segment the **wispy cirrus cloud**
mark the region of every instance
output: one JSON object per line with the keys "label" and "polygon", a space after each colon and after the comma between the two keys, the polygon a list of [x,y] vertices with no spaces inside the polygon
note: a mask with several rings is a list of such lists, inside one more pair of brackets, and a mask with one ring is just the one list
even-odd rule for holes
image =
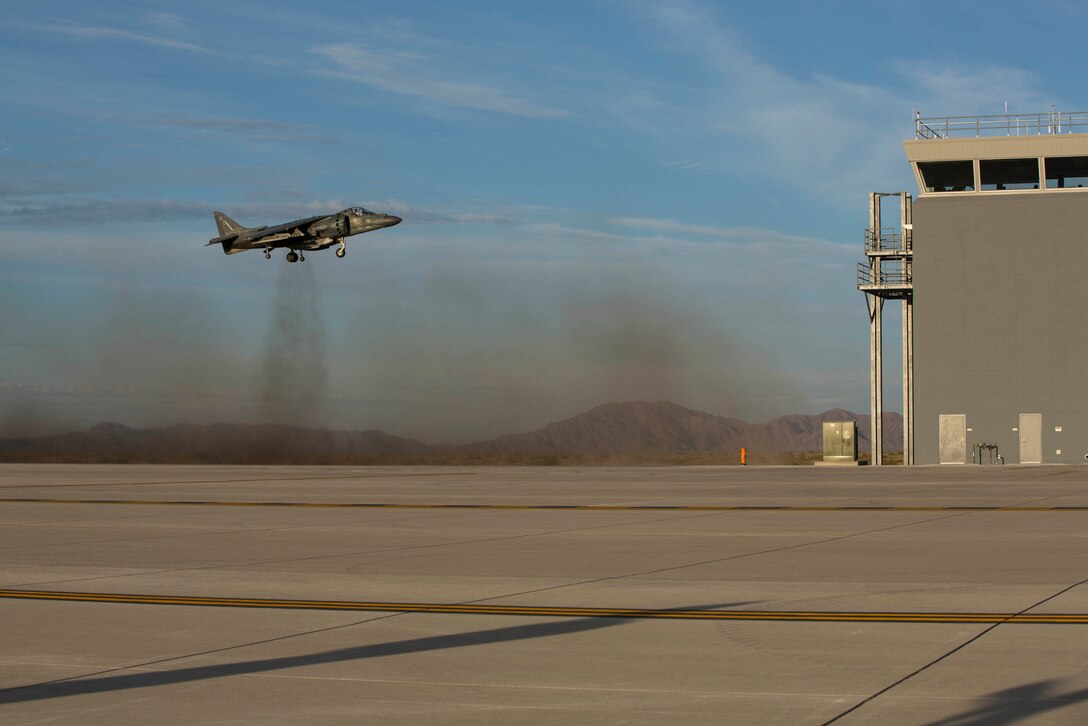
{"label": "wispy cirrus cloud", "polygon": [[415,50],[379,50],[356,43],[341,43],[315,46],[310,51],[332,65],[316,70],[318,74],[353,81],[390,92],[422,98],[441,105],[472,109],[508,115],[541,119],[561,117],[567,115],[566,110],[538,104],[516,96],[494,85],[453,77],[435,70],[443,66],[425,53]]}
{"label": "wispy cirrus cloud", "polygon": [[659,5],[652,12],[664,33],[684,40],[679,52],[689,54],[709,75],[715,90],[705,108],[695,108],[707,126],[731,141],[734,159],[762,173],[796,181],[806,192],[831,201],[853,204],[858,189],[882,182],[899,151],[891,116],[909,109],[909,105],[881,88],[845,82],[831,77],[798,78],[749,51],[715,8],[702,3],[674,0]]}
{"label": "wispy cirrus cloud", "polygon": [[305,142],[327,144],[341,144],[341,139],[314,132],[315,127],[311,125],[293,124],[264,119],[196,116],[178,113],[158,113],[149,115],[135,117],[130,120],[138,126],[182,129],[200,132],[216,132],[244,138],[251,141],[286,143]]}
{"label": "wispy cirrus cloud", "polygon": [[95,40],[122,40],[194,53],[210,55],[221,55],[222,53],[215,49],[166,37],[135,32],[113,27],[58,20],[51,23],[27,23],[20,25],[24,28],[62,34],[74,37]]}
{"label": "wispy cirrus cloud", "polygon": [[0,209],[0,226],[29,224],[47,221],[54,225],[65,226],[77,226],[90,223],[179,221],[194,218],[200,214],[210,214],[210,207],[194,203],[168,200],[140,200],[124,199],[102,200],[66,200],[53,202],[31,203]]}
{"label": "wispy cirrus cloud", "polygon": [[363,203],[365,207],[395,214],[415,223],[424,224],[511,224],[519,221],[518,217],[507,212],[489,211],[461,211],[453,212],[442,210],[422,208],[404,201],[393,200],[391,201],[369,201]]}
{"label": "wispy cirrus cloud", "polygon": [[662,162],[661,165],[664,169],[692,172],[702,172],[707,170],[707,166],[705,162],[690,160],[671,160]]}
{"label": "wispy cirrus cloud", "polygon": [[1032,73],[1011,67],[991,65],[967,68],[916,60],[906,61],[901,60],[892,63],[892,70],[898,77],[907,81],[917,90],[916,106],[933,115],[963,115],[1001,112],[1003,100],[1010,103],[1009,113],[1021,112],[1038,113],[1049,109],[1049,103],[1038,89],[1039,79]]}
{"label": "wispy cirrus cloud", "polygon": [[708,78],[708,91],[662,112],[684,118],[691,127],[716,134],[722,143],[705,147],[712,164],[743,165],[757,174],[789,181],[805,194],[836,206],[855,206],[859,195],[873,188],[893,188],[910,180],[899,142],[911,133],[909,110],[916,107],[934,109],[934,113],[979,114],[1003,99],[1026,106],[1044,107],[1036,87],[1040,79],[1016,68],[938,65],[924,62],[891,62],[886,65],[888,83],[876,84],[819,74],[807,76],[794,73],[751,51],[719,5],[694,0],[666,0],[643,11],[654,20],[668,52],[691,59]]}
{"label": "wispy cirrus cloud", "polygon": [[114,223],[171,222],[210,218],[212,209],[219,209],[237,217],[240,223],[256,225],[281,222],[296,218],[335,213],[350,206],[360,205],[375,211],[396,214],[415,224],[473,225],[478,224],[511,224],[517,221],[515,217],[497,212],[462,212],[423,208],[400,201],[365,200],[361,202],[338,199],[298,201],[254,201],[240,203],[118,198],[110,199],[75,199],[66,197],[54,200],[29,201],[0,207],[0,227],[7,225],[15,226],[46,221],[58,226],[77,226],[89,223]]}
{"label": "wispy cirrus cloud", "polygon": [[182,16],[172,13],[160,11],[149,12],[145,17],[147,23],[164,31],[174,33],[188,31],[190,27],[189,21]]}
{"label": "wispy cirrus cloud", "polygon": [[729,227],[710,225],[697,225],[666,218],[624,217],[609,218],[610,223],[621,227],[649,232],[666,233],[716,239],[720,241],[780,245],[830,246],[839,251],[855,252],[855,245],[841,244],[818,238],[787,234],[774,230],[756,227]]}

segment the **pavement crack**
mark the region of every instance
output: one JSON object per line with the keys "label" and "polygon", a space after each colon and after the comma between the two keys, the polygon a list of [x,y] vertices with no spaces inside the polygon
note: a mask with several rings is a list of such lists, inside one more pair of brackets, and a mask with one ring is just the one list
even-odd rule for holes
{"label": "pavement crack", "polygon": [[[925,523],[964,516],[971,512],[963,512],[880,528],[802,543],[767,549],[755,552],[744,553],[668,567],[584,580],[541,588],[534,589],[470,601],[472,603],[481,602],[596,583],[670,572],[698,566],[752,557],[818,545]],[[718,511],[701,516],[714,516],[724,514]]]}
{"label": "pavement crack", "polygon": [[[19,583],[11,587],[27,587],[45,585],[54,585],[105,579],[117,579],[184,572],[204,571],[237,567],[249,567],[304,562],[344,557],[414,551],[444,547],[452,547],[493,542],[507,541],[589,530],[602,529],[674,519],[716,515],[721,513],[707,513],[682,515],[678,514],[610,524],[535,532],[517,535],[443,542],[430,544],[309,556],[307,557],[232,563],[194,567],[174,568],[97,576],[88,578],[69,579]],[[301,525],[297,527],[286,527],[268,528],[262,531],[295,529],[310,525]],[[239,530],[239,532],[257,531],[259,530]],[[172,535],[177,537],[198,535]]]}
{"label": "pavement crack", "polygon": [[955,647],[867,697],[853,706],[820,725],[828,726],[857,711],[874,700],[913,678],[977,641],[1000,626],[1041,606],[1080,586],[1088,583],[1088,577],[1068,586],[1049,596],[1009,616],[1001,621],[988,626],[978,633]]}

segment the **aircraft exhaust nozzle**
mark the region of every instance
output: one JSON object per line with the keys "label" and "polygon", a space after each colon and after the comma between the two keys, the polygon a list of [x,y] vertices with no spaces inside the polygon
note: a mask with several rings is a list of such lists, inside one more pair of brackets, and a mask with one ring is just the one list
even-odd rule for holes
{"label": "aircraft exhaust nozzle", "polygon": [[225,254],[233,254],[244,251],[244,249],[234,249],[234,243],[238,240],[238,235],[229,235],[231,236],[215,238],[209,241],[205,246],[221,245]]}

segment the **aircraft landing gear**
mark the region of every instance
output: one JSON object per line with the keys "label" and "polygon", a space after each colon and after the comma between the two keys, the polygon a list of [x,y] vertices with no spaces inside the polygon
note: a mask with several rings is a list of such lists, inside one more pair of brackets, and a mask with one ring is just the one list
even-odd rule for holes
{"label": "aircraft landing gear", "polygon": [[267,248],[264,251],[264,255],[266,259],[271,259],[271,250]]}
{"label": "aircraft landing gear", "polygon": [[300,258],[298,254],[294,251],[289,251],[286,256],[286,261],[293,263],[297,262]]}
{"label": "aircraft landing gear", "polygon": [[338,241],[340,246],[335,253],[338,258],[343,258],[346,254],[346,241],[341,237]]}

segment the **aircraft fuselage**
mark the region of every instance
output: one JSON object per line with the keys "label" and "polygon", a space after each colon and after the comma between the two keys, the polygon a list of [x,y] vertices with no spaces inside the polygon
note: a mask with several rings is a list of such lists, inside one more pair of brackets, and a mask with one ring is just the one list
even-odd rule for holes
{"label": "aircraft fuselage", "polygon": [[209,241],[206,246],[221,245],[227,255],[255,249],[264,249],[266,258],[270,257],[273,249],[288,248],[287,260],[292,262],[304,259],[299,252],[322,250],[338,244],[337,257],[343,257],[346,251],[345,238],[399,224],[403,219],[393,215],[372,212],[360,207],[353,207],[334,214],[304,218],[274,226],[243,227],[221,212],[213,212],[219,231],[219,236]]}

